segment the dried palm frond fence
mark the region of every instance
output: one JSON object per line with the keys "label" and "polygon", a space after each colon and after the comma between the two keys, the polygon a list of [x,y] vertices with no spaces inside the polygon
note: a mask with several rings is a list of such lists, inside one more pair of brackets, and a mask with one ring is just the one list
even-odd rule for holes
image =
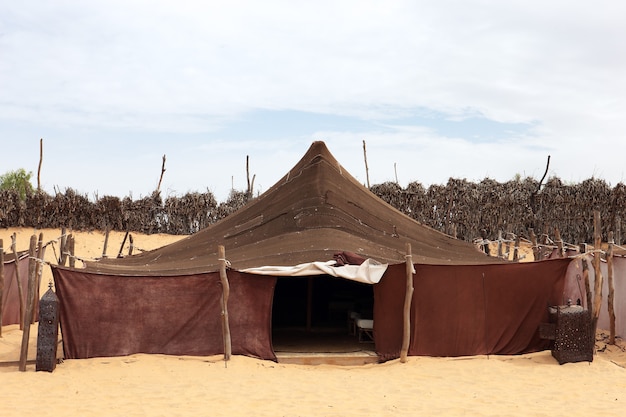
{"label": "dried palm frond fence", "polygon": [[[427,188],[417,182],[412,182],[405,188],[391,182],[371,186],[371,191],[405,214],[426,225],[466,241],[473,241],[478,238],[495,240],[499,235],[512,239],[516,236],[531,240],[533,232],[539,241],[545,240],[548,231],[559,229],[563,242],[593,242],[593,210],[598,210],[603,220],[602,234],[606,238],[608,230],[621,230],[623,221],[626,217],[626,185],[620,183],[611,188],[604,180],[590,179],[578,184],[564,184],[559,178],[552,178],[542,185],[533,178],[517,179],[502,183],[489,179],[477,182],[451,178],[446,185],[432,185]],[[227,200],[219,204],[211,192],[192,192],[179,197],[173,196],[163,199],[159,191],[137,200],[107,196],[91,199],[68,188],[65,193],[57,192],[54,196],[38,191],[21,200],[19,194],[10,190],[0,191],[0,227],[67,228],[78,230],[114,230],[146,233],[191,234],[229,215],[244,205],[252,198],[249,192],[233,190]],[[621,243],[620,237],[616,235],[616,243]]]}
{"label": "dried palm frond fence", "polygon": [[134,231],[148,234],[161,233],[180,235],[192,234],[229,215],[247,203],[248,199],[246,192],[233,191],[225,202],[218,204],[213,194],[208,191],[204,193],[194,192],[178,197],[167,197],[164,201],[158,191],[151,195],[137,200],[107,196],[97,198],[93,201],[71,189],[67,189],[64,193],[58,193],[54,196],[41,192],[37,192],[21,200],[19,194],[12,190],[0,191],[0,227],[32,227],[37,229],[66,227],[75,230],[105,230]]}

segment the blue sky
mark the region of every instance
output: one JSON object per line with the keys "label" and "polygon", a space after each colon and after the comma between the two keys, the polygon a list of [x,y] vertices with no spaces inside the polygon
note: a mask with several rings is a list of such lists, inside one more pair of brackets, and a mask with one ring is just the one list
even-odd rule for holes
{"label": "blue sky", "polygon": [[487,177],[506,182],[517,175],[540,178],[551,155],[550,174],[572,183],[599,177],[613,185],[624,181],[626,146],[626,48],[625,3],[609,0],[572,2],[459,0],[425,1],[176,1],[0,1],[0,174],[22,167],[36,174],[39,157],[39,138],[45,140],[41,181],[46,192],[71,188],[90,195],[145,196],[157,187],[163,154],[167,159],[162,189],[166,196],[209,190],[223,201],[231,188],[244,189],[246,185],[245,161],[248,154],[257,192],[265,191],[292,167],[315,140],[324,140],[339,162],[362,182],[366,182],[362,146],[366,140],[371,184],[398,179],[401,185],[417,180],[425,185],[446,183],[449,177],[479,181]]}

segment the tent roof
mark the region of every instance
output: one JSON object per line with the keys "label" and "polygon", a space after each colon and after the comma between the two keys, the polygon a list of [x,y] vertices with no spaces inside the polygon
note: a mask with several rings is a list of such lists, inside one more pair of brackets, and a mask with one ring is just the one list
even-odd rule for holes
{"label": "tent roof", "polygon": [[405,243],[411,243],[414,262],[428,264],[482,264],[503,262],[481,252],[470,243],[456,239],[421,224],[400,212],[373,194],[346,171],[331,154],[323,142],[314,142],[299,162],[279,181],[259,197],[226,218],[182,240],[158,249],[120,259],[107,259],[87,263],[86,267],[89,271],[122,275],[174,275],[217,271],[219,267],[217,247],[223,245],[232,268],[237,269],[265,266],[289,266],[310,262],[331,260],[336,252],[348,251],[386,264],[404,263]]}

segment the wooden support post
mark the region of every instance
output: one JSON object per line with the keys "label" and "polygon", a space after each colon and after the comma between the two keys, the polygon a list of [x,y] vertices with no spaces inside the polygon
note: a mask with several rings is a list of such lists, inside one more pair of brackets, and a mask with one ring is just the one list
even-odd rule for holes
{"label": "wooden support post", "polygon": [[536,261],[540,260],[539,246],[538,245],[537,238],[535,234],[533,229],[530,229],[530,237],[534,259]]}
{"label": "wooden support post", "polygon": [[503,238],[502,236],[502,232],[501,229],[498,233],[497,255],[498,257],[499,258],[503,258],[502,242]]}
{"label": "wooden support post", "polygon": [[124,246],[129,235],[129,230],[127,230],[124,237],[122,242],[118,253],[117,258],[122,258],[122,254]]}
{"label": "wooden support post", "polygon": [[76,263],[75,254],[75,237],[71,233],[68,237],[68,243],[69,263],[69,267],[74,268],[75,268],[75,261]]}
{"label": "wooden support post", "polygon": [[60,251],[58,263],[62,266],[65,266],[67,259],[66,251],[67,241],[67,233],[66,235],[67,229],[64,227],[62,227],[61,232]]}
{"label": "wooden support post", "polygon": [[408,352],[410,343],[411,329],[411,323],[410,319],[411,305],[414,289],[413,283],[414,269],[412,261],[412,251],[410,243],[406,243],[406,253],[405,257],[406,271],[406,286],[404,306],[403,337],[400,360],[404,364],[407,360]]}
{"label": "wooden support post", "polygon": [[614,296],[615,289],[614,286],[613,255],[614,245],[613,236],[613,232],[609,232],[608,241],[608,247],[606,256],[607,264],[608,293],[608,298],[607,298],[609,321],[610,335],[609,344],[615,345],[615,319]]}
{"label": "wooden support post", "polygon": [[19,270],[19,255],[16,249],[16,233],[13,233],[12,238],[12,243],[11,247],[15,258],[15,276],[17,285],[19,301],[20,311],[20,329],[23,329],[24,321],[23,323],[24,311],[24,300],[23,289],[21,283],[20,275]]}
{"label": "wooden support post", "polygon": [[4,240],[0,239],[0,339],[2,336],[2,323],[4,307],[3,303],[4,281],[4,256],[3,241]]}
{"label": "wooden support post", "polygon": [[128,254],[129,256],[132,255],[134,247],[134,242],[132,234],[130,235],[129,236],[129,250]]}
{"label": "wooden support post", "polygon": [[520,238],[520,237],[518,234],[515,239],[515,245],[513,255],[513,260],[516,261],[519,259]]}
{"label": "wooden support post", "polygon": [[602,291],[603,278],[600,266],[601,266],[601,227],[600,212],[596,210],[594,212],[594,257],[593,264],[595,277],[594,278],[594,297],[592,315],[592,336],[595,344],[595,335],[597,328],[597,323],[601,309]]}
{"label": "wooden support post", "polygon": [[224,362],[229,361],[232,353],[232,344],[229,325],[228,312],[227,308],[230,289],[226,269],[225,247],[219,244],[218,249],[218,259],[220,263],[220,278],[222,286],[221,309],[222,307],[222,322],[224,345]]}
{"label": "wooden support post", "polygon": [[622,243],[621,236],[621,218],[620,216],[616,216],[615,221],[615,244],[619,245],[620,247]]}
{"label": "wooden support post", "polygon": [[103,247],[102,258],[107,258],[106,252],[107,250],[108,242],[110,231],[110,229],[108,225],[107,225],[105,233],[105,238]]}
{"label": "wooden support post", "polygon": [[581,259],[582,264],[583,274],[583,279],[585,287],[586,299],[586,307],[590,315],[593,308],[593,298],[592,300],[593,295],[591,291],[590,285],[589,274],[589,268],[587,260],[584,258]]}
{"label": "wooden support post", "polygon": [[557,228],[555,228],[555,238],[559,255],[559,257],[564,257],[565,255],[564,247],[564,243],[562,239],[560,234],[560,230]]}
{"label": "wooden support post", "polygon": [[37,272],[37,266],[38,260],[36,259],[37,235],[32,235],[30,240],[29,257],[29,270],[27,296],[26,309],[22,320],[24,324],[20,356],[19,365],[19,370],[23,373],[26,369],[26,365],[28,353],[28,349],[30,330],[34,307],[35,291],[35,287]]}
{"label": "wooden support post", "polygon": [[[45,247],[43,244],[43,233],[40,232],[37,245],[36,258],[37,260],[41,260],[41,262],[36,262],[36,270],[35,287],[34,300],[40,300],[40,288],[41,280],[43,272],[43,263],[45,251]],[[35,323],[35,313],[31,314],[31,319],[30,323],[33,324]]]}

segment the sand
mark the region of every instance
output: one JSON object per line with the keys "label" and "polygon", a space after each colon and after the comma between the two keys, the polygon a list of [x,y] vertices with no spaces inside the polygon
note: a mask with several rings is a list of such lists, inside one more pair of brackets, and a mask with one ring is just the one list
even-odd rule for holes
{"label": "sand", "polygon": [[[606,345],[606,331],[600,331],[593,362],[558,364],[549,351],[515,356],[487,356],[456,358],[411,357],[407,363],[396,361],[365,366],[301,365],[280,364],[235,355],[227,364],[219,357],[184,357],[140,354],[123,357],[68,360],[59,364],[53,373],[35,371],[35,365],[28,365],[26,372],[19,372],[16,366],[0,366],[0,416],[7,416],[240,416],[406,416],[427,415],[450,416],[466,415],[475,416],[623,416],[626,412],[626,349],[621,338],[618,346]],[[0,363],[18,359],[22,333],[15,325],[4,327],[0,345]],[[78,256],[93,258],[101,256],[104,237],[102,232],[76,233],[76,252]],[[135,234],[135,246],[149,250],[174,241],[182,237],[162,235],[147,236]],[[18,249],[25,249],[33,230],[3,229],[0,234],[6,245],[14,231],[18,233]],[[124,234],[112,233],[109,240],[110,256],[116,256]],[[59,230],[44,230],[44,241],[58,238]],[[31,345],[36,347],[36,325],[31,330]],[[34,358],[36,352],[31,347],[29,358]]]}

